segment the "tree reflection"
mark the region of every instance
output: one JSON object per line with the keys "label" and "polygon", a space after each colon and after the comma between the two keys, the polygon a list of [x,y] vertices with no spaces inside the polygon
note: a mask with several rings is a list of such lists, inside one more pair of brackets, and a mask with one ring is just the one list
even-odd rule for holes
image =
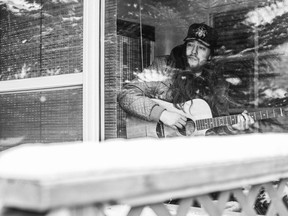
{"label": "tree reflection", "polygon": [[143,0],[139,1],[127,0],[118,0],[117,14],[118,18],[133,21],[139,23],[141,17],[141,22],[155,27],[156,40],[155,43],[155,56],[167,55],[173,47],[182,43],[187,31],[189,25],[195,22],[204,22],[214,26],[218,31],[220,36],[216,54],[215,62],[218,68],[226,77],[231,84],[230,94],[231,98],[231,108],[254,108],[267,106],[273,99],[286,97],[287,89],[286,83],[288,79],[287,68],[288,59],[287,56],[287,43],[288,0],[278,1],[259,1],[235,0],[231,1],[217,0],[204,1],[198,0]]}

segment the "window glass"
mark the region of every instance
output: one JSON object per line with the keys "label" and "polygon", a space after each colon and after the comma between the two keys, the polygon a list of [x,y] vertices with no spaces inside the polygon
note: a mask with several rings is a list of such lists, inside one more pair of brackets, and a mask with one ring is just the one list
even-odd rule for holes
{"label": "window glass", "polygon": [[23,137],[22,143],[32,143],[39,142],[43,143],[77,141],[82,140],[82,98],[82,88],[71,88],[71,89],[31,92],[12,94],[4,94],[0,95],[0,101],[1,105],[0,110],[0,138],[2,139],[18,137]]}
{"label": "window glass", "polygon": [[44,1],[40,0],[32,1],[25,0],[15,1],[4,1],[0,1],[0,23],[1,27],[0,34],[0,80],[8,80],[21,79],[33,77],[37,77],[82,72],[83,11],[83,0],[77,0],[70,1],[60,0],[52,0]]}
{"label": "window glass", "polygon": [[[138,1],[128,0],[106,0],[105,9],[105,124],[105,138],[126,137],[126,120],[127,115],[118,105],[116,95],[122,90],[123,84],[132,80],[146,67],[152,63],[155,58],[168,55],[175,46],[182,44],[191,23],[204,23],[214,27],[217,31],[219,36],[213,59],[217,73],[221,73],[229,85],[229,112],[233,114],[241,112],[245,109],[252,112],[261,108],[285,106],[287,90],[287,59],[286,44],[288,40],[286,22],[287,24],[288,0],[260,0],[256,1],[246,0],[223,1],[219,0],[205,1],[201,0],[142,0]],[[253,132],[286,132],[287,119],[278,117],[259,121],[254,125]]]}
{"label": "window glass", "polygon": [[[78,141],[83,139],[83,108],[82,83],[74,85],[69,83],[75,76],[64,76],[65,82],[65,87],[60,85],[64,77],[59,75],[81,73],[83,67],[82,63],[83,53],[83,0],[20,0],[14,1],[4,0],[0,2],[0,81],[12,90],[3,89],[0,93],[0,141],[16,138],[23,138],[21,143],[29,143],[40,142],[44,143],[57,142]],[[38,80],[40,84],[47,81],[43,90],[43,86],[37,85]],[[55,76],[51,79],[47,79],[47,76]],[[57,88],[54,87],[53,80],[55,80]],[[31,90],[27,84],[33,86]],[[29,78],[41,78],[39,79],[30,79]],[[20,79],[29,79],[29,80],[18,80]],[[53,87],[49,87],[51,83]],[[35,89],[39,87],[42,89]]]}

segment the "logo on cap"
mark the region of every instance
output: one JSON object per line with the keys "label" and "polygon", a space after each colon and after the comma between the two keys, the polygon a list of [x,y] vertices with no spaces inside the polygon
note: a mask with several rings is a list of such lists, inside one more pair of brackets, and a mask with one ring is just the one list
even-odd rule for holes
{"label": "logo on cap", "polygon": [[206,37],[207,31],[204,27],[200,27],[196,30],[195,34],[200,38],[202,38]]}

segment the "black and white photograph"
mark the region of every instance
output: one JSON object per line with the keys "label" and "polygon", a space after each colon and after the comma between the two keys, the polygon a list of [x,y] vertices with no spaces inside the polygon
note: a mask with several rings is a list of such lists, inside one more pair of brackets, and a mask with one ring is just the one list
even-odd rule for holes
{"label": "black and white photograph", "polygon": [[0,0],[0,216],[223,216],[288,216],[288,26],[288,0]]}

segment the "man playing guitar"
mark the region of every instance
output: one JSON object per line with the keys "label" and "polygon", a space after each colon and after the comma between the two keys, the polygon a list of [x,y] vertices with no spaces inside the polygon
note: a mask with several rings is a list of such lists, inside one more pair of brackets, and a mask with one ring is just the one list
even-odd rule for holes
{"label": "man playing guitar", "polygon": [[[118,98],[119,104],[124,111],[130,115],[149,122],[160,122],[169,127],[175,129],[180,130],[185,127],[189,118],[185,114],[184,105],[188,100],[193,111],[193,102],[196,103],[197,99],[201,99],[207,102],[211,109],[211,113],[213,117],[224,116],[229,115],[228,110],[228,84],[217,70],[212,60],[218,36],[215,29],[204,24],[196,24],[190,25],[187,36],[182,44],[173,48],[170,55],[166,57],[156,58],[149,67],[139,74],[137,78],[128,83],[123,86],[123,90],[119,93]],[[234,124],[230,124],[213,129],[212,134],[233,134],[240,130],[248,129],[250,125],[254,123],[253,118],[245,111],[241,114],[237,115],[237,120]],[[173,109],[169,109],[152,99],[159,99],[171,103],[178,110],[183,110],[183,113],[173,111]]]}

